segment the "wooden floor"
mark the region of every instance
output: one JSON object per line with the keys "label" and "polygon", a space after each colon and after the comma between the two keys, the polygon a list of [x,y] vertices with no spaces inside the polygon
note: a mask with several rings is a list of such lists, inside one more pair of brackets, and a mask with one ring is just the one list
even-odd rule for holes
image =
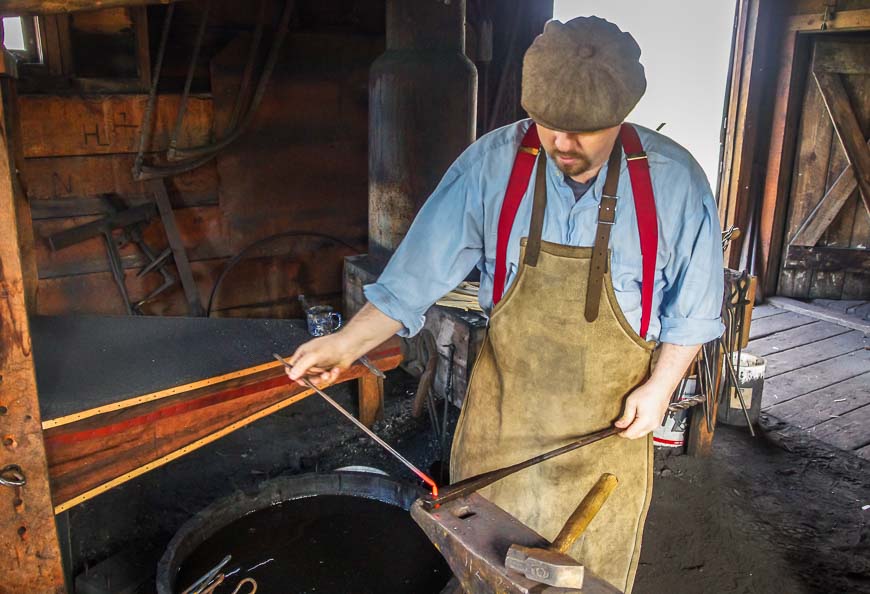
{"label": "wooden floor", "polygon": [[863,458],[870,459],[870,344],[864,332],[830,321],[769,305],[755,307],[747,352],[765,358],[767,363],[763,390],[762,411],[807,432],[810,436],[843,450],[850,451]]}

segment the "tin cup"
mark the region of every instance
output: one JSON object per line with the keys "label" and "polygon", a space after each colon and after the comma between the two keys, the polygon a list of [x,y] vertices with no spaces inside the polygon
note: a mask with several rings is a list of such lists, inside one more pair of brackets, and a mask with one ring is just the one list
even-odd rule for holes
{"label": "tin cup", "polygon": [[324,336],[333,333],[342,327],[342,318],[341,314],[328,305],[319,305],[305,309],[308,330],[309,334],[316,337]]}

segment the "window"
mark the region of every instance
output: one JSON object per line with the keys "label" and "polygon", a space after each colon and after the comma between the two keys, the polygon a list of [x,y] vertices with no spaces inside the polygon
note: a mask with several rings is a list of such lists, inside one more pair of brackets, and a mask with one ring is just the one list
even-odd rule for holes
{"label": "window", "polygon": [[38,22],[36,17],[6,17],[2,19],[3,29],[3,46],[23,61],[29,63],[38,63],[42,62],[38,31]]}

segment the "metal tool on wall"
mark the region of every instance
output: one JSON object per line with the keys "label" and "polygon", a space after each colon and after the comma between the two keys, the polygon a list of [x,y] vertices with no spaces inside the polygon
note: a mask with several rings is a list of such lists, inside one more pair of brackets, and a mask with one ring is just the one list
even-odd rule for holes
{"label": "metal tool on wall", "polygon": [[747,405],[744,398],[739,379],[744,339],[744,322],[749,301],[750,282],[749,275],[746,271],[742,271],[737,278],[728,283],[730,287],[724,303],[722,315],[726,328],[726,334],[718,340],[718,344],[721,348],[723,355],[724,379],[720,397],[726,401],[733,392],[737,397],[752,436],[755,436]]}
{"label": "metal tool on wall", "polygon": [[[155,298],[169,288],[176,284],[177,280],[167,268],[171,253],[168,249],[158,254],[144,240],[143,231],[145,226],[157,216],[157,207],[152,203],[129,207],[118,196],[106,195],[102,197],[110,210],[110,214],[98,220],[52,234],[47,239],[52,250],[56,251],[82,242],[95,237],[102,237],[106,247],[110,271],[129,315],[142,315],[141,307]],[[131,301],[126,285],[124,267],[120,249],[129,244],[135,244],[147,262],[136,276],[142,277],[151,272],[157,272],[162,276],[163,282],[143,298],[135,302]]]}

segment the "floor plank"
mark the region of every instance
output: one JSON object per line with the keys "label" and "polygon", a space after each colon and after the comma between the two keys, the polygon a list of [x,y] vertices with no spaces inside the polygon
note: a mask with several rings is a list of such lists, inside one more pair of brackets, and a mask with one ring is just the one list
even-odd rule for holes
{"label": "floor plank", "polygon": [[[812,317],[819,320],[828,321],[870,334],[870,322],[864,320],[859,316],[852,313],[841,313],[832,309],[781,296],[769,297],[769,303],[786,310],[790,312]],[[859,311],[864,306],[860,306],[853,311]]]}
{"label": "floor plank", "polygon": [[860,449],[870,444],[870,405],[866,405],[837,418],[833,418],[810,429],[808,434],[827,443],[845,450],[855,450]]}
{"label": "floor plank", "polygon": [[791,349],[784,352],[778,352],[765,357],[766,363],[765,378],[772,378],[779,375],[851,352],[863,349],[868,345],[863,333],[856,331],[851,331],[846,333]]}
{"label": "floor plank", "polygon": [[851,315],[859,317],[866,320],[870,319],[870,303],[866,303],[862,305],[851,309],[848,313]]}
{"label": "floor plank", "polygon": [[774,405],[862,374],[870,370],[870,350],[859,350],[825,361],[782,374],[765,381],[762,408],[765,410]]}
{"label": "floor plank", "polygon": [[815,322],[815,318],[792,312],[787,312],[763,318],[753,321],[750,327],[750,339],[761,338],[779,332],[793,328],[803,326]]}
{"label": "floor plank", "polygon": [[772,354],[789,350],[804,345],[813,343],[828,338],[850,332],[850,329],[828,322],[819,321],[788,330],[763,338],[751,341],[748,345],[746,351],[756,356],[765,357]]}
{"label": "floor plank", "polygon": [[752,319],[753,321],[771,316],[786,313],[781,309],[768,304],[764,304],[753,308]]}
{"label": "floor plank", "polygon": [[769,413],[779,419],[802,429],[807,429],[829,420],[834,417],[844,415],[863,406],[870,404],[870,371],[863,374],[775,405],[767,409]]}
{"label": "floor plank", "polygon": [[825,299],[813,299],[810,303],[828,308],[843,313],[849,313],[849,310],[868,302],[859,300],[847,300]]}

